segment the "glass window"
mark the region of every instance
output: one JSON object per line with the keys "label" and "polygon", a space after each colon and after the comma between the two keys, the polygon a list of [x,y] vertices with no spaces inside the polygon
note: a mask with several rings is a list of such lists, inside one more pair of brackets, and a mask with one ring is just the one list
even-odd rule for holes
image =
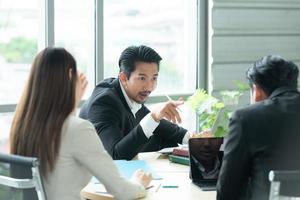
{"label": "glass window", "polygon": [[37,45],[39,30],[39,25],[38,21],[39,13],[39,5],[37,0],[28,0],[24,1],[14,0],[2,0],[0,3],[0,95],[0,104],[13,104],[17,103],[23,89],[24,84],[27,80],[32,61],[38,50],[38,43]]}
{"label": "glass window", "polygon": [[85,96],[89,96],[89,95],[94,86],[94,79],[95,75],[94,64],[94,39],[95,41],[94,26],[95,21],[94,18],[94,1],[70,0],[66,0],[62,1],[55,1],[55,46],[59,47],[63,47],[67,49],[75,58],[77,62],[78,69],[86,75],[89,82],[88,89]]}
{"label": "glass window", "polygon": [[158,86],[154,94],[162,94],[166,92],[176,94],[193,92],[196,86],[196,26],[196,19],[197,7],[196,0],[167,0],[163,1],[159,0],[106,0],[104,3],[104,77],[116,77],[118,73],[118,60],[121,53],[127,46],[144,44],[153,48],[161,55],[163,59],[161,63]]}
{"label": "glass window", "polygon": [[0,125],[1,129],[0,140],[0,152],[9,152],[9,133],[11,125],[13,118],[13,114],[15,113],[0,113]]}

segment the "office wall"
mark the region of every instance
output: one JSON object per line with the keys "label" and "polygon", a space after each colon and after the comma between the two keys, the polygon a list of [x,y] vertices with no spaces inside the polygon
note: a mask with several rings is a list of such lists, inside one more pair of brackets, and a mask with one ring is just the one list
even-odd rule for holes
{"label": "office wall", "polygon": [[[213,60],[211,67],[211,76],[212,90],[213,94],[218,94],[219,90],[230,89],[234,89],[235,85],[234,80],[238,80],[246,82],[245,75],[245,70],[256,60],[267,54],[277,54],[289,59],[293,60],[296,64],[300,65],[300,0],[294,0],[213,0],[213,7],[211,15],[213,34],[211,44],[211,52]],[[247,103],[249,95],[245,95],[242,99],[242,103]]]}

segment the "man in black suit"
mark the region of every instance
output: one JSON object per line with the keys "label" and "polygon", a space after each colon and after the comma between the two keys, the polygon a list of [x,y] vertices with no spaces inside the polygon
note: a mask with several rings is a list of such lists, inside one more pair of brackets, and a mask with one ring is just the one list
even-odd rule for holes
{"label": "man in black suit", "polygon": [[173,123],[182,122],[177,109],[178,106],[183,104],[183,100],[174,101],[170,101],[158,105],[155,109],[150,112],[148,108],[144,105],[150,94],[156,87],[159,70],[159,64],[162,58],[152,48],[145,46],[130,46],[123,51],[119,60],[119,73],[118,78],[111,78],[101,81],[94,90],[90,98],[86,101],[81,110],[80,117],[87,119],[93,123],[104,146],[113,159],[131,159],[140,152],[156,151],[166,147],[177,146],[177,143],[187,143],[189,135],[186,129],[182,128]]}
{"label": "man in black suit", "polygon": [[221,165],[223,155],[223,151],[219,151],[221,146],[223,143],[223,138],[215,138],[212,134],[211,136],[207,136],[198,138],[191,138],[189,141],[189,152],[191,159],[190,178],[191,176],[191,171],[194,171],[194,179],[198,180],[202,178],[205,179],[217,179]]}
{"label": "man in black suit", "polygon": [[[217,199],[233,200],[238,199],[269,199],[270,184],[268,178],[269,170],[291,170],[300,169],[300,159],[298,155],[300,151],[300,147],[299,143],[300,139],[300,95],[297,89],[298,68],[293,62],[287,61],[278,56],[269,55],[259,60],[246,72],[251,88],[251,105],[245,108],[236,111],[230,119],[228,140],[225,145],[223,161],[219,177],[217,188]],[[293,187],[287,188],[293,190]]]}

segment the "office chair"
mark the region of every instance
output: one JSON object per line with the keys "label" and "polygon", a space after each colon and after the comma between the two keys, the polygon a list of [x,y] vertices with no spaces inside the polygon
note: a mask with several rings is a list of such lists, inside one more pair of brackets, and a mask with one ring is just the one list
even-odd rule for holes
{"label": "office chair", "polygon": [[294,171],[270,171],[269,175],[269,179],[271,182],[270,192],[269,199],[272,200],[300,200],[300,171],[296,170]]}
{"label": "office chair", "polygon": [[29,157],[7,154],[0,153],[0,199],[26,200],[46,200],[46,196],[44,190],[39,170],[39,162],[37,158]]}

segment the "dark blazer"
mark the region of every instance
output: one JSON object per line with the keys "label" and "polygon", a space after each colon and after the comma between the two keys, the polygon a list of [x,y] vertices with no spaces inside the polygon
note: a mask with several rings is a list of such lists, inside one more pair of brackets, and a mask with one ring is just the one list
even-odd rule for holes
{"label": "dark blazer", "polygon": [[155,130],[152,136],[148,139],[145,135],[139,123],[150,111],[143,105],[141,109],[137,112],[135,118],[131,111],[123,95],[120,85],[119,80],[114,78],[110,78],[102,81],[97,85],[89,99],[84,104],[80,112],[80,117],[87,119],[93,123],[99,136],[100,137],[105,148],[112,157],[114,159],[131,159],[141,151],[156,151],[162,148],[172,146],[177,146],[177,143],[182,143],[182,140],[187,130],[165,120],[161,120],[159,125]]}
{"label": "dark blazer", "polygon": [[300,150],[300,94],[296,89],[286,87],[276,89],[268,99],[251,105],[235,112],[230,120],[228,140],[225,145],[224,156],[217,187],[217,199],[233,200],[238,199],[253,199],[257,200],[269,198],[270,183],[268,179],[269,170],[287,170],[300,169],[300,158],[299,154]]}
{"label": "dark blazer", "polygon": [[[189,176],[191,180],[192,178],[192,180],[197,182],[198,180],[202,180],[203,178],[202,174],[198,167],[193,158],[190,158],[190,169]],[[219,162],[220,160],[220,165],[218,169],[220,170],[222,162],[223,155],[223,151],[219,151],[218,156]],[[216,181],[216,179],[212,179],[215,181]]]}

